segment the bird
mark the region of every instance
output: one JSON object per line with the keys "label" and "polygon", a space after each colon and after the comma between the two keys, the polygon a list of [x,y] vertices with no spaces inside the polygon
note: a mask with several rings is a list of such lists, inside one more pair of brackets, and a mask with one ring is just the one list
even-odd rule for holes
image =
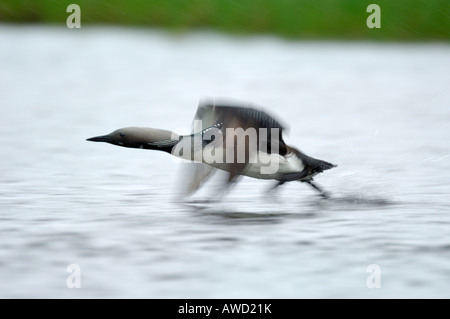
{"label": "bird", "polygon": [[287,131],[287,126],[264,109],[254,104],[246,102],[212,98],[205,98],[200,100],[192,123],[191,134],[183,135],[167,130],[142,127],[127,127],[116,130],[108,134],[89,138],[86,141],[97,142],[104,142],[123,147],[155,150],[162,151],[187,160],[192,163],[188,171],[191,177],[183,179],[186,185],[185,196],[193,195],[217,170],[226,171],[227,176],[225,185],[230,186],[234,184],[243,176],[265,180],[274,180],[275,184],[270,189],[271,191],[288,182],[297,181],[308,184],[318,192],[321,197],[329,199],[330,195],[315,183],[314,178],[317,174],[337,166],[328,162],[311,157],[284,142],[283,133]]}

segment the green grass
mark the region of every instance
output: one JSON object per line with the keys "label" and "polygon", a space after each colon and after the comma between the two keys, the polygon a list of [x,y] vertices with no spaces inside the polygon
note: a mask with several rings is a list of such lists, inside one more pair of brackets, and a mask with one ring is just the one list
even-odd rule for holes
{"label": "green grass", "polygon": [[[211,29],[229,33],[246,34],[273,34],[296,39],[354,39],[414,41],[435,40],[448,41],[450,37],[450,0],[444,0],[272,0],[61,0],[0,0],[0,21],[11,23],[47,23],[65,25],[68,14],[65,10],[70,3],[77,3],[81,8],[81,22],[83,27],[95,24],[106,24],[140,26],[160,27],[179,32],[183,32],[198,29]],[[366,7],[372,3],[378,4],[381,9],[381,29],[369,29],[366,25],[367,16]]]}

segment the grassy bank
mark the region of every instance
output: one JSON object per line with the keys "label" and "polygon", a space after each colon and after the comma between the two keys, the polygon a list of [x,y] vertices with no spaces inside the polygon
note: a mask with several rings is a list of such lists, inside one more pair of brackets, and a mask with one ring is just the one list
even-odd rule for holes
{"label": "grassy bank", "polygon": [[[230,33],[249,34],[275,34],[290,38],[309,39],[358,39],[419,41],[426,40],[450,40],[450,0],[444,0],[274,0],[61,0],[0,0],[0,21],[12,23],[48,23],[65,25],[68,14],[65,10],[70,3],[77,3],[81,8],[82,28],[92,24],[105,24],[162,27],[181,32],[203,28],[212,29]],[[366,12],[367,6],[372,3],[378,4],[381,9],[381,29],[369,29],[366,24],[366,20],[370,13]]]}

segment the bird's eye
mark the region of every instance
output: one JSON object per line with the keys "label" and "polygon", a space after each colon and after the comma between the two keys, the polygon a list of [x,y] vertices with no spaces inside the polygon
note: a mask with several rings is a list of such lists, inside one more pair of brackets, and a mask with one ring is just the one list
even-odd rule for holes
{"label": "bird's eye", "polygon": [[120,133],[120,136],[123,137],[125,136],[125,133]]}

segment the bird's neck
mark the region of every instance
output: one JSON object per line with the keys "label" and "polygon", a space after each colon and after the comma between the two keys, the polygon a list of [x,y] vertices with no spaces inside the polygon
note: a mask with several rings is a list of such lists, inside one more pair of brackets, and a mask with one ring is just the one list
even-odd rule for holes
{"label": "bird's neck", "polygon": [[129,145],[129,147],[145,149],[157,150],[166,152],[171,153],[174,146],[180,141],[180,137],[175,133],[171,131],[158,129],[148,128],[140,128],[140,133],[139,138],[133,140]]}

